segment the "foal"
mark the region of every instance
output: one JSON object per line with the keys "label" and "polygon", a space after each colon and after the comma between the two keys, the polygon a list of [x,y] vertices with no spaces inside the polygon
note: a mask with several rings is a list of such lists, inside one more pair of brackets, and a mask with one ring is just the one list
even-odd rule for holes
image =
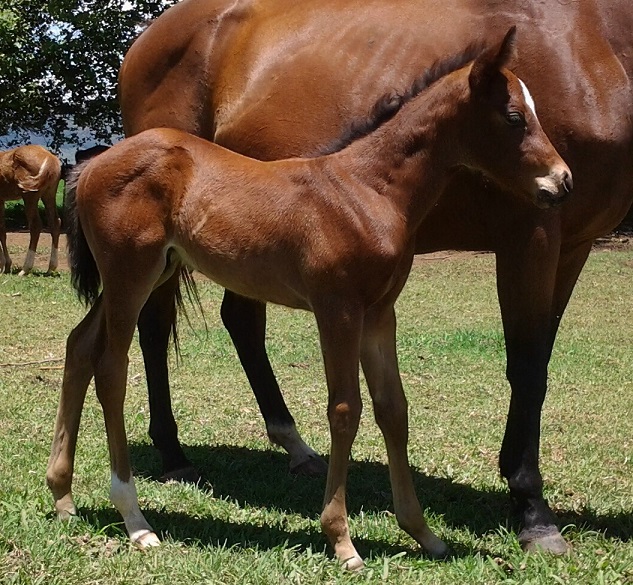
{"label": "foal", "polygon": [[395,511],[399,524],[432,555],[443,555],[447,547],[428,529],[415,493],[407,458],[407,406],[396,361],[394,304],[407,278],[413,258],[413,236],[422,219],[435,204],[450,173],[463,165],[496,180],[517,196],[543,207],[561,202],[571,187],[570,172],[541,129],[526,88],[505,66],[513,50],[514,28],[498,45],[483,51],[470,50],[427,71],[407,95],[383,100],[370,121],[319,158],[261,162],[234,153],[206,141],[172,129],[154,129],[123,141],[90,162],[81,173],[71,208],[71,262],[75,288],[93,307],[68,338],[63,386],[47,477],[60,517],[76,513],[71,493],[74,454],[81,410],[91,376],[104,412],[111,458],[111,499],[122,515],[132,541],[145,548],[159,541],[140,511],[130,467],[123,416],[129,348],[140,311],[152,290],[183,266],[195,268],[228,289],[248,297],[315,312],[327,378],[331,450],[321,523],[338,559],[352,570],[363,565],[349,535],[345,497],[348,460],[361,413],[358,364],[362,365],[387,448]]}
{"label": "foal", "polygon": [[38,210],[39,199],[43,201],[51,234],[52,244],[48,272],[56,270],[58,262],[58,248],[61,223],[56,211],[56,194],[61,175],[61,163],[57,157],[39,145],[27,145],[0,153],[0,269],[7,273],[10,272],[12,261],[9,255],[6,240],[6,231],[4,215],[4,205],[6,201],[23,198],[30,235],[29,248],[20,275],[28,274],[33,267],[38,242],[42,229],[42,224]]}

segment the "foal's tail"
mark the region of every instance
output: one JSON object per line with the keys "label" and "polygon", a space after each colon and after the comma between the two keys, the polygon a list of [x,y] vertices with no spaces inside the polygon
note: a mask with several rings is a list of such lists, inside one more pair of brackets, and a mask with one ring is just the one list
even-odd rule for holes
{"label": "foal's tail", "polygon": [[88,160],[74,167],[70,172],[65,189],[64,211],[67,236],[69,262],[72,286],[76,289],[79,299],[87,305],[93,305],[99,296],[101,279],[96,262],[86,240],[79,218],[76,200],[76,191],[79,178],[84,168],[90,161]]}

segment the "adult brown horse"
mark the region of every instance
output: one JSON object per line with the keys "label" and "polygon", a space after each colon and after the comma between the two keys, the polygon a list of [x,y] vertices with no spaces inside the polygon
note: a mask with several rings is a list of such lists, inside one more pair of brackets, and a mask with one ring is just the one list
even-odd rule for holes
{"label": "adult brown horse", "polygon": [[[519,538],[528,549],[536,544],[559,553],[566,548],[543,494],[539,463],[540,417],[547,386],[548,364],[558,325],[594,239],[615,226],[628,209],[633,191],[632,97],[633,57],[633,11],[629,0],[585,0],[581,2],[498,0],[269,0],[265,2],[225,0],[185,0],[158,18],[130,49],[120,73],[120,98],[127,135],[158,126],[178,127],[248,155],[265,160],[320,153],[357,117],[363,117],[386,87],[406,88],[421,69],[475,40],[493,38],[514,22],[519,24],[519,58],[516,70],[533,91],[542,125],[574,172],[576,187],[573,201],[556,211],[540,211],[505,196],[499,189],[471,173],[459,173],[419,231],[415,249],[420,253],[443,249],[490,250],[496,253],[498,290],[507,349],[507,376],[513,391],[499,463],[523,526]],[[233,339],[265,419],[270,438],[290,451],[292,467],[313,469],[319,463],[299,437],[278,388],[264,349],[265,306],[227,291],[222,308],[222,318]],[[181,451],[169,400],[166,355],[177,282],[175,278],[152,295],[138,324],[148,379],[151,413],[150,435],[161,452],[165,471],[180,476],[189,463]]]}
{"label": "adult brown horse", "polygon": [[76,290],[94,306],[68,338],[63,387],[47,477],[60,515],[76,512],[71,493],[74,454],[82,405],[92,375],[105,417],[112,471],[111,499],[123,516],[130,538],[144,548],[158,540],[140,511],[131,473],[123,417],[129,349],[141,310],[153,290],[185,266],[198,270],[228,289],[248,298],[313,311],[318,326],[327,382],[331,451],[321,524],[339,560],[353,570],[363,565],[349,535],[346,505],[347,467],[361,412],[358,365],[362,364],[377,420],[386,442],[397,522],[432,555],[443,555],[447,547],[427,528],[415,491],[407,459],[408,411],[397,365],[394,304],[411,269],[417,230],[456,169],[464,167],[485,175],[526,202],[545,208],[560,203],[571,189],[571,173],[540,127],[526,86],[504,67],[513,51],[514,27],[497,45],[485,50],[472,48],[431,68],[401,96],[390,94],[379,102],[368,122],[333,148],[333,154],[313,158],[263,162],[246,157],[176,129],[152,129],[127,139],[87,164],[68,200],[71,268]]}
{"label": "adult brown horse", "polygon": [[43,201],[51,234],[52,244],[48,272],[54,271],[58,264],[58,250],[61,222],[57,214],[56,201],[57,188],[61,177],[61,162],[55,155],[38,145],[25,145],[0,153],[0,269],[10,273],[12,262],[7,248],[4,206],[6,201],[23,199],[30,236],[29,248],[20,275],[28,274],[33,267],[37,246],[42,229],[42,224],[38,210],[39,199]]}

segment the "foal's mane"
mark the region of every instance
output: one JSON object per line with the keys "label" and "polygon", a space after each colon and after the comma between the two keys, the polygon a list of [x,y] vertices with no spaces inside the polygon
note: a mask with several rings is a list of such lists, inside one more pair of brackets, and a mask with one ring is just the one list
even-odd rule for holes
{"label": "foal's mane", "polygon": [[484,48],[482,43],[478,42],[470,45],[461,53],[438,60],[415,79],[410,87],[401,92],[392,90],[381,96],[371,109],[367,117],[354,120],[340,137],[317,152],[317,156],[331,154],[343,149],[355,141],[370,134],[396,115],[403,106],[446,75],[460,69],[480,55]]}

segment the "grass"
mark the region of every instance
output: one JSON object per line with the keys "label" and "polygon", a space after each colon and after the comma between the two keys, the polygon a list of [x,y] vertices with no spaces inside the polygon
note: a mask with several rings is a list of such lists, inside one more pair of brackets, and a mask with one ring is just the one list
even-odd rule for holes
{"label": "grass", "polygon": [[[136,343],[131,351],[126,419],[142,509],[165,541],[161,548],[143,554],[131,547],[108,497],[109,468],[102,416],[94,392],[88,391],[76,460],[74,492],[82,517],[67,525],[56,522],[44,479],[61,376],[65,337],[83,314],[63,272],[59,278],[0,276],[0,296],[4,317],[0,321],[0,555],[0,583],[48,584],[129,583],[449,583],[633,583],[633,393],[631,332],[633,328],[633,250],[592,253],[561,327],[550,369],[550,388],[543,415],[542,462],[546,493],[574,550],[567,558],[523,554],[516,541],[516,527],[508,518],[509,500],[496,463],[510,393],[504,377],[504,349],[495,293],[493,256],[418,263],[398,304],[401,371],[410,402],[410,452],[418,493],[432,528],[451,545],[454,554],[445,561],[429,561],[395,524],[384,448],[367,400],[350,468],[349,499],[351,530],[368,567],[359,575],[346,575],[333,561],[317,523],[325,480],[293,477],[287,473],[287,457],[268,444],[258,409],[217,312],[222,292],[210,283],[200,283],[207,323],[192,315],[193,329],[182,326],[183,361],[171,364],[174,407],[186,451],[209,482],[201,487],[159,483],[160,464],[146,434],[149,420],[142,361]],[[323,455],[328,451],[324,380],[313,316],[271,306],[267,343],[274,367],[288,403],[307,442]]]}

